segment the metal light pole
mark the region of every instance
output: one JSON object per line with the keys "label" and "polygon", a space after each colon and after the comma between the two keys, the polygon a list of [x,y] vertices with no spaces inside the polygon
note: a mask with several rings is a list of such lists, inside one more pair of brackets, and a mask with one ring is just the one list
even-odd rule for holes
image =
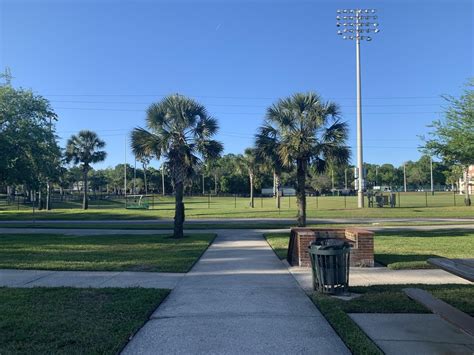
{"label": "metal light pole", "polygon": [[124,192],[125,200],[126,202],[127,190],[127,136],[125,136],[125,140],[124,155]]}
{"label": "metal light pole", "polygon": [[434,159],[430,158],[430,170],[431,186],[431,194],[434,195],[434,188],[433,171],[433,160]]}
{"label": "metal light pole", "polygon": [[361,81],[360,54],[360,40],[371,41],[370,33],[379,33],[378,23],[374,22],[377,18],[375,9],[343,9],[337,10],[336,23],[337,28],[342,26],[343,29],[337,31],[338,35],[342,35],[342,39],[356,40],[356,70],[357,122],[357,149],[358,189],[358,208],[364,208],[364,196],[365,180],[363,166],[362,126]]}
{"label": "metal light pole", "polygon": [[162,179],[162,194],[164,198],[165,196],[165,182],[164,178],[165,180],[164,167],[164,162],[163,162],[161,167]]}
{"label": "metal light pole", "polygon": [[403,166],[404,180],[404,192],[407,192],[407,186],[406,171],[406,164],[405,162]]}

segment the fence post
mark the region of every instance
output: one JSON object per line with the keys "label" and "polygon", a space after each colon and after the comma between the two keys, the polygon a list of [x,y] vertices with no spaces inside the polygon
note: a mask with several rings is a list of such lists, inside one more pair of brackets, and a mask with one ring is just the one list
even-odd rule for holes
{"label": "fence post", "polygon": [[316,195],[316,209],[320,208],[318,206],[318,195]]}
{"label": "fence post", "polygon": [[398,206],[400,209],[401,205],[401,200],[400,195],[401,197],[400,191],[398,191]]}
{"label": "fence post", "polygon": [[456,206],[456,191],[454,190],[453,192],[454,206]]}
{"label": "fence post", "polygon": [[427,196],[427,194],[428,196],[427,191],[425,191],[425,204],[427,208],[428,206],[428,201]]}
{"label": "fence post", "polygon": [[263,208],[263,196],[261,196],[261,208]]}

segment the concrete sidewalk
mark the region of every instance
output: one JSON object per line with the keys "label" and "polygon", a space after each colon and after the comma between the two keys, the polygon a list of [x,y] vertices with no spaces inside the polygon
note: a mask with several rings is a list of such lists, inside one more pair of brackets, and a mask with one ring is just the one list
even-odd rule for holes
{"label": "concrete sidewalk", "polygon": [[89,271],[59,271],[37,270],[22,270],[0,269],[0,287],[85,287],[83,288],[91,287],[95,288],[108,287],[120,287],[124,288],[129,287],[158,288],[162,288],[171,289],[175,287],[185,274],[175,273],[135,272],[111,272]]}
{"label": "concrete sidewalk", "polygon": [[[364,286],[394,284],[472,284],[471,282],[439,269],[396,270],[392,270],[385,267],[363,268],[355,267],[350,269],[349,282],[350,286]],[[310,268],[295,267],[291,266],[285,261],[282,263],[287,266],[289,270],[303,289],[307,292],[312,292],[312,274]]]}
{"label": "concrete sidewalk", "polygon": [[254,231],[230,230],[221,233],[196,265],[183,279],[145,325],[124,349],[124,354],[179,354],[190,353],[194,354],[299,353],[326,353],[349,354],[348,349],[298,285],[286,268],[278,259],[260,233]]}

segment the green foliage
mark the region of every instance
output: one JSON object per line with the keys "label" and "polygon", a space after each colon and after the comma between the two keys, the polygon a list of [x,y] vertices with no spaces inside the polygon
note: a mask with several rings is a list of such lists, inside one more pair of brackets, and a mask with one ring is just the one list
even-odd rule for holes
{"label": "green foliage", "polygon": [[279,100],[267,110],[265,122],[259,130],[257,137],[258,150],[267,157],[266,151],[271,149],[268,145],[273,146],[282,165],[288,167],[296,167],[296,186],[298,206],[298,225],[303,227],[306,223],[306,177],[309,173],[309,166],[313,165],[317,172],[324,172],[329,164],[333,167],[346,165],[350,156],[350,152],[346,144],[348,132],[347,124],[339,120],[339,107],[333,102],[324,102],[316,93],[297,93],[290,97]]}
{"label": "green foliage", "polygon": [[44,187],[47,180],[57,180],[59,175],[60,155],[60,150],[56,140],[53,122],[57,117],[51,108],[49,102],[41,96],[36,95],[31,91],[20,89],[15,89],[9,86],[0,86],[0,181],[9,184],[24,184],[33,189]]}
{"label": "green foliage", "polygon": [[199,172],[203,161],[214,160],[219,157],[223,149],[222,143],[212,139],[218,130],[217,120],[210,116],[204,106],[189,98],[179,95],[170,95],[159,102],[153,104],[148,108],[146,122],[147,128],[136,128],[132,131],[131,138],[132,149],[136,157],[140,159],[144,157],[157,159],[164,158],[175,189],[175,219],[174,234],[176,238],[183,236],[183,225],[185,218],[185,208],[183,202],[184,188],[186,184],[192,185],[192,180]]}
{"label": "green foliage", "polygon": [[445,118],[441,120],[435,120],[431,126],[433,130],[430,134],[431,139],[426,140],[425,150],[440,157],[447,162],[454,164],[459,164],[463,166],[467,166],[474,163],[474,92],[472,88],[474,85],[474,79],[470,79],[464,92],[458,99],[450,96],[445,98],[449,106],[445,113]]}
{"label": "green foliage", "polygon": [[67,142],[65,157],[67,162],[71,162],[76,165],[80,164],[83,175],[83,209],[88,209],[88,174],[91,168],[91,165],[105,160],[107,153],[101,149],[105,147],[105,142],[100,139],[96,133],[88,130],[81,130],[78,135],[73,135]]}

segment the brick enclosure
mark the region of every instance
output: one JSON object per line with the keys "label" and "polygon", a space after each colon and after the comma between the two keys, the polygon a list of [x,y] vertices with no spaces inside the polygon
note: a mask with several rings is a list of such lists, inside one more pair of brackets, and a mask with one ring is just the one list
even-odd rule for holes
{"label": "brick enclosure", "polygon": [[355,228],[336,228],[332,229],[316,228],[292,228],[291,232],[287,259],[290,264],[294,266],[310,267],[311,263],[308,248],[311,243],[317,239],[322,238],[339,238],[343,239],[351,244],[350,266],[374,267],[374,246],[373,241],[374,233],[369,231]]}

